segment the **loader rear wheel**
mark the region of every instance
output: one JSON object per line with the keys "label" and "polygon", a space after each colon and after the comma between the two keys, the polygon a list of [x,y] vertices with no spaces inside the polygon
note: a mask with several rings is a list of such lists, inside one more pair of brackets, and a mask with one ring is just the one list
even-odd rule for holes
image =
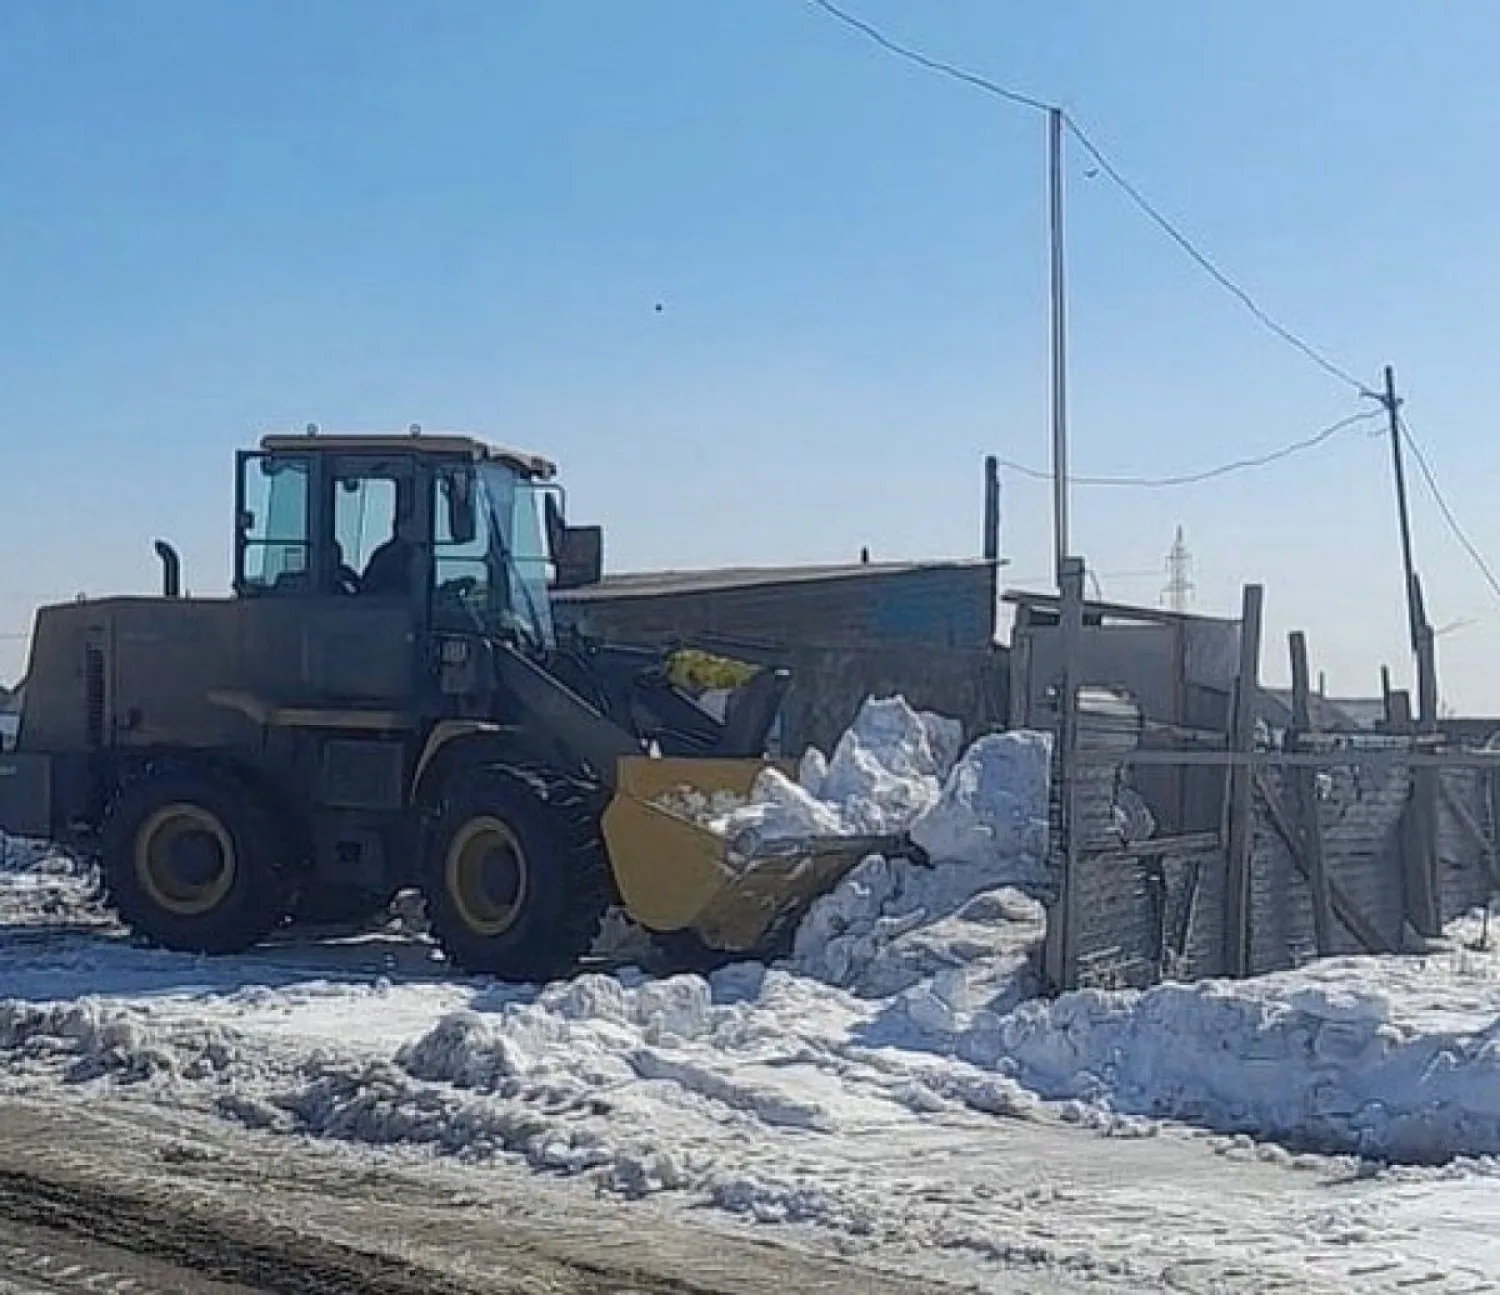
{"label": "loader rear wheel", "polygon": [[525,981],[542,980],[571,973],[592,943],[612,897],[607,864],[592,815],[562,787],[540,787],[509,773],[486,769],[462,777],[444,802],[428,851],[425,889],[432,931],[450,959],[466,971]]}
{"label": "loader rear wheel", "polygon": [[286,892],[279,870],[278,837],[249,791],[225,775],[187,770],[169,770],[146,775],[125,785],[107,814],[101,838],[102,873],[110,904],[131,930],[168,949],[199,953],[241,952],[262,940],[283,917]]}

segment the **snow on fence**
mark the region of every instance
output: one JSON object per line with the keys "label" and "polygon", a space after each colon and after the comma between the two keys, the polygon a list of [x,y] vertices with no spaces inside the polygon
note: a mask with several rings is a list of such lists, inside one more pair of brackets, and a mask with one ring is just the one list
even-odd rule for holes
{"label": "snow on fence", "polygon": [[[1083,623],[1081,564],[1069,573],[1060,609],[1061,673],[1050,692],[1056,708],[1050,908],[1044,966],[1053,989],[1139,987],[1170,979],[1255,975],[1298,965],[1316,957],[1354,952],[1387,953],[1419,947],[1451,918],[1487,902],[1500,886],[1496,801],[1500,764],[1492,754],[1451,746],[1434,732],[1320,733],[1313,728],[1305,641],[1292,635],[1292,726],[1274,734],[1258,719],[1261,592],[1246,590],[1237,679],[1223,729],[1194,729],[1151,721],[1129,692],[1088,679],[1074,646]],[[1136,789],[1141,770],[1197,769],[1219,778],[1218,828],[1210,831],[1158,830]]]}

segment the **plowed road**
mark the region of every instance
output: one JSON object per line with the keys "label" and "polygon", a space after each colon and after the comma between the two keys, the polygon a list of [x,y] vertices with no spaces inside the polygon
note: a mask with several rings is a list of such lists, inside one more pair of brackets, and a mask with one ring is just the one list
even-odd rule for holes
{"label": "plowed road", "polygon": [[183,1269],[146,1259],[129,1251],[88,1242],[48,1229],[29,1227],[0,1218],[0,1295],[75,1295],[80,1291],[99,1295],[156,1295],[172,1291],[202,1295],[236,1295],[250,1288],[211,1281]]}
{"label": "plowed road", "polygon": [[251,1140],[204,1141],[213,1125],[195,1129],[195,1153],[181,1151],[189,1120],[180,1113],[111,1109],[110,1104],[38,1103],[0,1097],[0,1295],[94,1292],[104,1295],[499,1295],[782,1295],[933,1295],[944,1288],[783,1249],[642,1218],[624,1231],[579,1203],[566,1213],[535,1214],[544,1201],[539,1191],[481,1206],[426,1192],[415,1179],[350,1167],[309,1147],[268,1156]]}

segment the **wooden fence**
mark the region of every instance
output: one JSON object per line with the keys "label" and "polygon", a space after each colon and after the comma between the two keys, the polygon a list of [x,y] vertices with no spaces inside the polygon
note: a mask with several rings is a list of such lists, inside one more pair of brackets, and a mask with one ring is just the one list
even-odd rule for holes
{"label": "wooden fence", "polygon": [[[1259,720],[1262,590],[1245,589],[1237,675],[1225,725],[1216,729],[1154,723],[1129,694],[1083,677],[1074,645],[1082,625],[1083,570],[1073,562],[1066,571],[1060,608],[1060,674],[1050,691],[1056,710],[1051,907],[1044,966],[1053,988],[1142,986],[1167,978],[1252,975],[1296,965],[1311,958],[1352,952],[1387,953],[1422,947],[1452,916],[1487,902],[1500,884],[1497,802],[1500,753],[1448,743],[1426,719],[1435,705],[1435,683],[1423,680],[1423,718],[1412,724],[1403,695],[1388,692],[1386,733],[1326,733],[1315,726],[1305,637],[1294,633],[1288,644],[1293,685],[1290,727],[1273,733]],[[1218,826],[1208,831],[1150,830],[1137,809],[1140,771],[1161,768],[1218,772]]]}

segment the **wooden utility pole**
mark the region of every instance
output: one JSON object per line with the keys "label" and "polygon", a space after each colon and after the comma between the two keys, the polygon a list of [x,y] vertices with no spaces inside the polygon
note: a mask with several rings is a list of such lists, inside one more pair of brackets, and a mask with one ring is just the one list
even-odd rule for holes
{"label": "wooden utility pole", "polygon": [[1384,393],[1381,399],[1387,411],[1388,418],[1403,565],[1404,586],[1408,615],[1409,644],[1414,654],[1418,652],[1421,638],[1419,600],[1415,583],[1415,572],[1408,497],[1405,477],[1399,405],[1393,368],[1387,365],[1384,370]]}
{"label": "wooden utility pole", "polygon": [[[1415,569],[1405,474],[1400,409],[1393,368],[1385,366],[1382,400],[1388,415],[1408,616],[1409,638],[1417,673],[1417,730],[1430,746],[1438,732],[1438,692],[1435,657],[1435,637],[1426,613],[1421,584]],[[1408,920],[1421,936],[1435,938],[1441,934],[1441,906],[1438,855],[1440,777],[1436,769],[1418,768],[1412,772],[1412,792],[1406,821],[1403,857]]]}

